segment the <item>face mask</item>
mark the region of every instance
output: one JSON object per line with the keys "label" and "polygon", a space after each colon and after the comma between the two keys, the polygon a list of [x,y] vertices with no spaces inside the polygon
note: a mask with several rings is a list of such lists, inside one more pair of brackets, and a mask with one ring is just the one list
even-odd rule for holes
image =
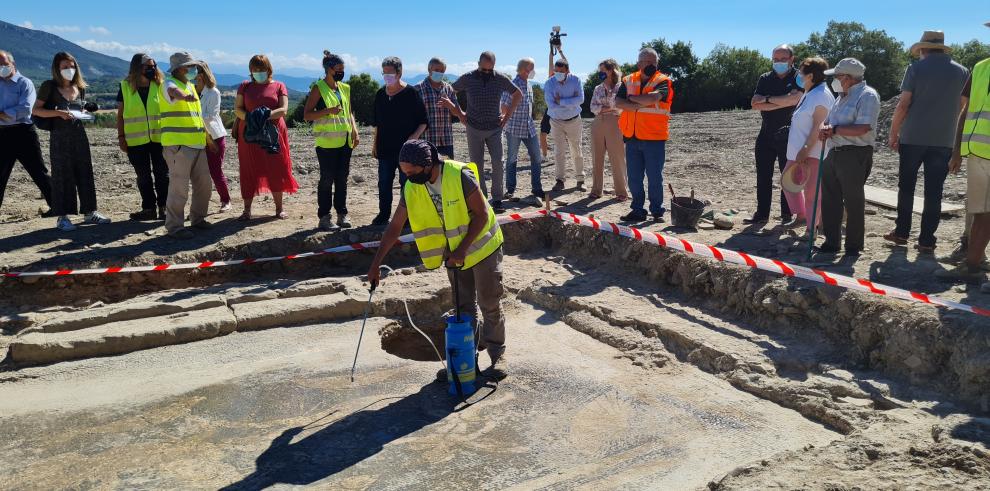
{"label": "face mask", "polygon": [[789,63],[785,62],[773,62],[773,70],[778,74],[782,75],[787,72],[790,68]]}
{"label": "face mask", "polygon": [[393,85],[397,82],[398,78],[396,74],[383,74],[383,78],[386,85]]}
{"label": "face mask", "polygon": [[607,73],[602,71],[598,72],[598,77],[600,81],[605,81],[607,78]]}
{"label": "face mask", "polygon": [[261,83],[267,81],[268,77],[268,76],[267,72],[252,72],[251,75],[255,82]]}
{"label": "face mask", "polygon": [[559,82],[563,82],[566,78],[567,74],[563,72],[555,72],[554,75],[555,79]]}
{"label": "face mask", "polygon": [[332,78],[336,81],[339,82],[343,80],[346,73],[342,72],[335,72]]}
{"label": "face mask", "polygon": [[157,68],[148,67],[150,68],[145,68],[143,72],[144,77],[150,80],[155,80],[157,77]]}
{"label": "face mask", "polygon": [[839,79],[833,79],[831,83],[831,87],[833,91],[837,93],[841,93],[845,91],[844,90],[841,83]]}
{"label": "face mask", "polygon": [[801,73],[798,73],[795,78],[795,83],[797,87],[803,89],[804,87],[804,78]]}
{"label": "face mask", "polygon": [[194,67],[192,68],[187,69],[186,76],[186,80],[188,81],[192,81],[197,77],[198,73],[198,69]]}
{"label": "face mask", "polygon": [[62,77],[66,80],[71,80],[73,79],[76,72],[76,70],[71,68],[67,68],[69,69],[64,69],[60,70],[60,73]]}
{"label": "face mask", "polygon": [[656,66],[650,65],[648,65],[641,70],[643,75],[644,76],[649,79],[653,77],[657,71],[657,70]]}
{"label": "face mask", "polygon": [[425,184],[430,181],[432,174],[430,167],[426,167],[423,172],[418,173],[407,177],[407,179],[415,184]]}
{"label": "face mask", "polygon": [[442,82],[444,76],[443,72],[434,71],[430,73],[430,79],[434,82],[438,83]]}
{"label": "face mask", "polygon": [[9,65],[2,65],[4,66],[0,66],[0,78],[6,78],[12,75],[14,70],[13,66]]}

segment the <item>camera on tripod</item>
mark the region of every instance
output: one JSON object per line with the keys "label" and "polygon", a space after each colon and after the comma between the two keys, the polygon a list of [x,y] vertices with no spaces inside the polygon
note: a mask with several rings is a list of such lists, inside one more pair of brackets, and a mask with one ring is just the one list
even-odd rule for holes
{"label": "camera on tripod", "polygon": [[561,37],[568,35],[560,32],[560,26],[553,26],[550,34],[550,38],[549,42],[551,47],[551,52],[555,54],[561,47],[562,43]]}

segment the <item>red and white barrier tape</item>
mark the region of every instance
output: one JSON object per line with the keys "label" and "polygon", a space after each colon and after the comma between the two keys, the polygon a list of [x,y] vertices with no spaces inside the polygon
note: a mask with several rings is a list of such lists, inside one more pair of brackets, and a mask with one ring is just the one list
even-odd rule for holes
{"label": "red and white barrier tape", "polygon": [[838,286],[851,290],[865,292],[920,303],[945,307],[990,317],[990,310],[943,299],[937,297],[888,286],[861,279],[829,273],[821,270],[790,264],[780,261],[715,247],[657,233],[645,231],[592,218],[568,213],[550,212],[550,216],[568,223],[589,227],[598,230],[673,249],[722,262],[727,262],[786,276],[799,278],[823,284]]}
{"label": "red and white barrier tape", "polygon": [[[245,265],[286,260],[292,260],[366,249],[373,249],[379,247],[381,241],[371,241],[334,247],[318,251],[281,256],[241,259],[221,261],[206,261],[197,263],[175,264],[164,264],[145,266],[114,267],[90,269],[68,269],[51,271],[29,272],[12,272],[2,273],[3,277],[11,278],[97,274],[108,274],[157,271],[190,270],[209,269],[226,266]],[[498,218],[499,224],[503,224],[542,217],[548,213],[543,210],[539,211],[505,215]],[[412,234],[407,234],[400,237],[396,243],[407,243],[415,241]]]}

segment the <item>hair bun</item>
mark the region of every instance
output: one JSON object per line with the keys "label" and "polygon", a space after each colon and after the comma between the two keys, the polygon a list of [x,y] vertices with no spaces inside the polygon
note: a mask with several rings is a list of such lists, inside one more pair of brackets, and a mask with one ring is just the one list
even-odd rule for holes
{"label": "hair bun", "polygon": [[323,52],[324,57],[328,57],[332,54],[331,53],[330,51],[325,49]]}

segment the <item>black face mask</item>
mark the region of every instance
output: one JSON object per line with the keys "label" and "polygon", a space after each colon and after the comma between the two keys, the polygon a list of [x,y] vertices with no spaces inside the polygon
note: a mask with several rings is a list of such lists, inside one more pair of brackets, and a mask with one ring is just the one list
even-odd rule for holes
{"label": "black face mask", "polygon": [[157,68],[149,67],[144,69],[143,74],[148,80],[155,80],[157,76]]}
{"label": "black face mask", "polygon": [[653,65],[648,65],[642,69],[642,74],[649,79],[653,77],[657,71],[657,67]]}
{"label": "black face mask", "polygon": [[431,180],[432,174],[431,167],[425,167],[423,172],[418,173],[407,177],[407,179],[415,184],[425,184]]}
{"label": "black face mask", "polygon": [[333,76],[332,77],[335,81],[339,82],[343,80],[345,75],[344,72],[335,72]]}

